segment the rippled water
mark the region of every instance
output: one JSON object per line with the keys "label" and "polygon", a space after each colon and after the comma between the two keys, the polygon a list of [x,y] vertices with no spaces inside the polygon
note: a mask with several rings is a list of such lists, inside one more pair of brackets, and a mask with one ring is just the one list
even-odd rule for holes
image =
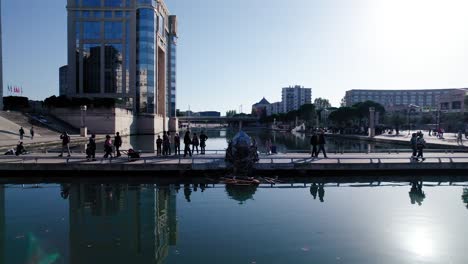
{"label": "rippled water", "polygon": [[219,184],[185,184],[164,186],[152,184],[52,184],[0,185],[0,263],[374,263],[467,263],[468,219],[468,182],[446,183],[421,183],[398,182],[378,183],[334,183],[261,185],[257,187],[238,187]]}

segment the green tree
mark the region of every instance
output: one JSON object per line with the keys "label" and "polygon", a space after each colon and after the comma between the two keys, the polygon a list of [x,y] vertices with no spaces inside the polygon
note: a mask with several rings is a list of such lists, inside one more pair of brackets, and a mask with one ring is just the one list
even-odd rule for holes
{"label": "green tree", "polygon": [[320,110],[331,107],[331,105],[328,99],[321,98],[319,97],[314,100],[315,109]]}
{"label": "green tree", "polygon": [[236,110],[228,110],[226,113],[226,117],[232,117],[236,115],[237,114]]}
{"label": "green tree", "polygon": [[352,107],[340,107],[329,115],[329,120],[333,122],[335,125],[340,126],[345,126],[350,124],[358,117],[358,113],[356,108]]}
{"label": "green tree", "polygon": [[305,104],[301,106],[297,112],[298,115],[300,119],[304,121],[310,125],[314,125],[315,123],[315,119],[317,115],[315,108],[315,105],[311,104]]}

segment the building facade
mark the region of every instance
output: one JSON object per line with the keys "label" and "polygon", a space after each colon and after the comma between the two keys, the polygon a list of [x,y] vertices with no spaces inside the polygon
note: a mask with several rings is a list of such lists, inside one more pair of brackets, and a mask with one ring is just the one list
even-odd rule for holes
{"label": "building facade", "polygon": [[122,102],[122,106],[133,111],[138,114],[152,114],[164,117],[175,117],[176,97],[175,99],[176,82],[177,17],[169,15],[168,10],[163,0],[68,0],[68,77],[67,96],[74,97],[102,97],[115,98]]}
{"label": "building facade", "polygon": [[277,102],[270,104],[267,108],[267,116],[275,115],[277,114],[284,113],[283,110],[283,106],[282,102]]}
{"label": "building facade", "polygon": [[1,4],[2,6],[1,0],[0,1],[0,111],[4,110],[3,109],[3,65],[2,48],[2,26],[1,19]]}
{"label": "building facade", "polygon": [[290,111],[297,110],[303,105],[306,104],[311,104],[312,93],[312,89],[310,88],[305,88],[298,85],[294,86],[287,87],[282,89],[282,96],[283,112],[286,113]]}
{"label": "building facade", "polygon": [[267,110],[270,104],[265,98],[262,98],[259,102],[253,105],[252,106],[252,114],[260,118],[261,117],[265,115],[267,115]]}
{"label": "building facade", "polygon": [[67,95],[68,85],[68,65],[66,65],[59,68],[59,95],[61,96],[65,96]]}
{"label": "building facade", "polygon": [[468,107],[465,103],[466,98],[468,98],[468,89],[456,89],[454,90],[449,92],[445,94],[440,96],[439,101],[439,109],[442,111],[446,112],[459,113],[463,113],[467,111],[467,107]]}
{"label": "building facade", "polygon": [[439,98],[459,89],[426,89],[422,90],[353,90],[347,91],[344,100],[346,106],[351,106],[359,102],[372,101],[376,102],[390,109],[397,106],[404,106],[413,105],[428,109],[437,109],[439,106]]}

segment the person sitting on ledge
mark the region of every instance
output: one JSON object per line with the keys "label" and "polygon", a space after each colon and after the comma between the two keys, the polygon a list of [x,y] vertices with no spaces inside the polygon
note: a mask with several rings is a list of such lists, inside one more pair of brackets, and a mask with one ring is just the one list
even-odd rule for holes
{"label": "person sitting on ledge", "polygon": [[24,142],[20,141],[16,148],[16,150],[15,155],[17,156],[21,155],[25,155],[27,153],[23,145],[23,143]]}

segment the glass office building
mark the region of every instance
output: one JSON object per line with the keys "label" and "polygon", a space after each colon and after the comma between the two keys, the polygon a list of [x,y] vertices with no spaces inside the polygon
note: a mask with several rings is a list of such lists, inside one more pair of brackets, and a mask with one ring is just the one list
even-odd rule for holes
{"label": "glass office building", "polygon": [[175,117],[175,75],[175,54],[177,39],[177,21],[175,16],[170,16],[167,8],[163,0],[68,0],[68,78],[67,95],[71,97],[108,98],[116,98],[121,103],[120,107],[131,109],[140,114],[154,114],[164,117]]}

